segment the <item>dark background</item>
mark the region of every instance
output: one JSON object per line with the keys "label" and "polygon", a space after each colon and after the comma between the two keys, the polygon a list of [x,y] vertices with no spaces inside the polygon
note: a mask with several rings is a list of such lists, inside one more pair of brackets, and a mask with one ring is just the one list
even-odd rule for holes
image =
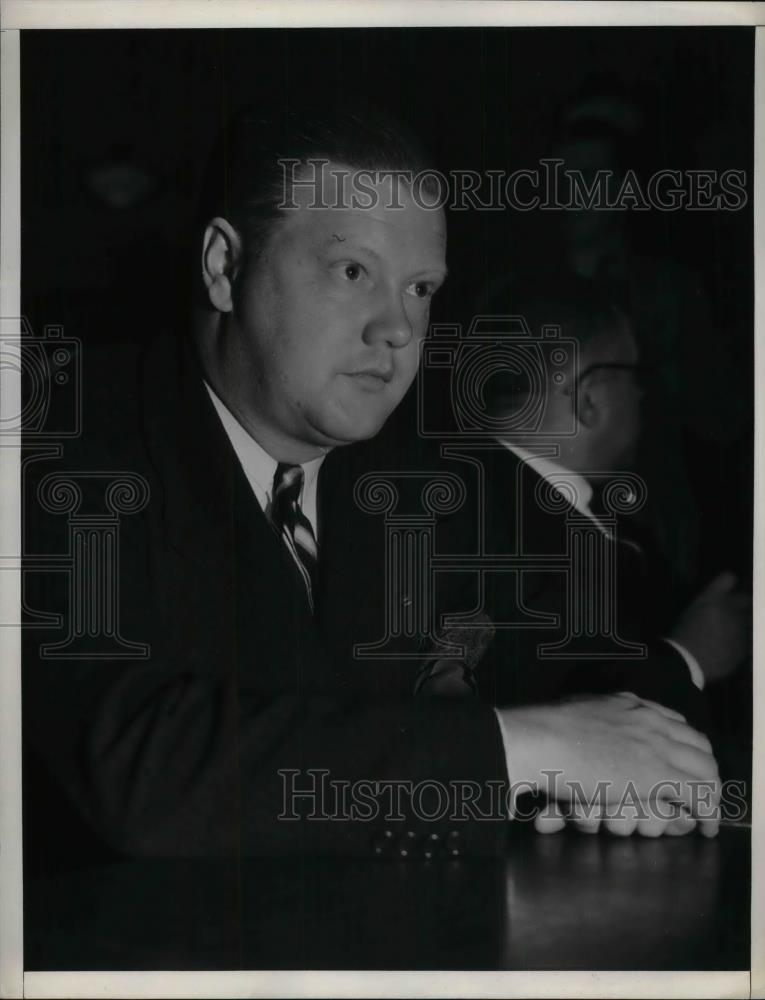
{"label": "dark background", "polygon": [[[714,375],[709,335],[730,361],[709,384],[709,406],[737,400],[737,419],[727,418],[714,442],[685,427],[677,438],[677,464],[683,466],[687,518],[697,521],[686,584],[699,587],[715,571],[732,564],[748,583],[751,574],[753,285],[752,145],[753,127],[753,28],[643,28],[84,31],[22,32],[22,296],[24,312],[36,333],[55,323],[87,344],[119,338],[151,336],[165,326],[184,324],[190,220],[211,140],[230,114],[255,99],[280,103],[308,92],[322,94],[327,101],[362,95],[408,121],[430,146],[441,169],[533,169],[550,148],[560,110],[578,96],[601,89],[621,95],[641,108],[645,125],[630,146],[628,164],[644,177],[659,168],[746,170],[748,205],[740,211],[629,213],[632,247],[649,258],[683,268],[703,290],[708,339],[700,343],[699,372]],[[555,235],[539,213],[451,213],[448,260],[452,275],[434,309],[434,320],[468,323],[479,287],[504,269],[533,278],[556,259]],[[751,713],[750,673],[745,670],[719,688],[713,700],[720,727],[748,753]],[[390,426],[400,434],[411,409],[404,406]]]}
{"label": "dark background", "polygon": [[[22,252],[24,304],[34,327],[55,322],[87,323],[68,332],[103,338],[130,331],[135,336],[177,316],[189,222],[210,142],[229,114],[255,99],[280,101],[308,92],[332,98],[363,95],[408,120],[429,145],[442,169],[509,169],[534,166],[549,149],[556,113],[577,94],[599,88],[621,93],[641,106],[647,124],[630,153],[630,164],[645,175],[659,168],[745,169],[751,184],[753,117],[753,29],[700,28],[476,29],[26,31],[22,37]],[[737,360],[746,368],[752,344],[752,216],[750,205],[738,212],[631,213],[636,238],[655,256],[677,259],[702,275],[708,300]],[[441,300],[441,314],[456,320],[473,297],[478,283],[505,253],[519,266],[546,253],[538,244],[538,213],[468,213],[450,217],[450,281]],[[139,169],[148,188],[125,205],[112,207],[92,190],[93,172],[115,163]]]}

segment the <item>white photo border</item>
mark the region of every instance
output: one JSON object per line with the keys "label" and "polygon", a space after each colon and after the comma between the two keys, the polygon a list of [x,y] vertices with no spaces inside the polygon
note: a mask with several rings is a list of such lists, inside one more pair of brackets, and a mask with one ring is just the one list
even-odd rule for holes
{"label": "white photo border", "polygon": [[[643,972],[639,973],[569,972],[269,972],[24,972],[21,857],[21,705],[20,630],[0,627],[0,997],[248,997],[285,996],[346,997],[439,996],[486,997],[765,997],[765,803],[761,794],[753,794],[752,943],[751,972]],[[245,0],[78,0],[4,0],[1,15],[2,69],[2,210],[0,214],[0,317],[20,317],[20,32],[27,29],[275,27],[614,26],[753,26],[765,23],[764,3],[579,3],[425,0],[417,4],[387,0],[302,0],[255,2]],[[765,34],[758,28],[755,46],[755,399],[765,398],[765,224],[765,195],[761,186],[765,159]],[[0,450],[0,551],[11,556],[20,552],[19,448],[3,446]],[[755,410],[754,608],[765,608],[765,534],[761,517],[765,506],[765,418],[761,405]],[[754,790],[765,784],[765,620],[754,613]],[[18,615],[21,594],[18,574],[0,573],[0,611]],[[17,371],[0,370],[0,406],[17,413],[20,389]]]}

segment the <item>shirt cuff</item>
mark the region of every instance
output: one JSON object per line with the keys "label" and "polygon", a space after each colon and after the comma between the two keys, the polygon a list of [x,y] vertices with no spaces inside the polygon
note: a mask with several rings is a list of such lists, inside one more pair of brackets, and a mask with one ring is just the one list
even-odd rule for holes
{"label": "shirt cuff", "polygon": [[687,666],[694,684],[699,690],[704,690],[705,684],[705,678],[702,670],[697,660],[693,654],[682,645],[673,639],[665,637],[664,641],[671,645],[681,656],[685,662]]}
{"label": "shirt cuff", "polygon": [[[508,782],[511,782],[510,771],[510,762],[508,748],[508,740],[506,726],[501,712],[495,708],[494,710],[499,726],[508,778]],[[513,811],[510,805],[511,797],[508,797],[508,819],[513,819]]]}
{"label": "shirt cuff", "polygon": [[510,772],[509,764],[508,747],[507,733],[504,720],[501,712],[495,708],[494,711],[499,725],[505,757],[506,766],[508,771],[508,777]]}

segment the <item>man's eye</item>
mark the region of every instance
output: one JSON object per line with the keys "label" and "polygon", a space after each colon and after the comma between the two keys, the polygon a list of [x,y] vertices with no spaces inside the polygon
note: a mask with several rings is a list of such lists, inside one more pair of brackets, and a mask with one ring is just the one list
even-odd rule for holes
{"label": "man's eye", "polygon": [[431,296],[435,293],[435,288],[432,282],[424,281],[419,281],[411,284],[408,290],[410,293],[419,298],[426,298]]}
{"label": "man's eye", "polygon": [[361,277],[363,272],[361,266],[354,263],[344,265],[343,272],[346,278],[351,281],[356,281]]}

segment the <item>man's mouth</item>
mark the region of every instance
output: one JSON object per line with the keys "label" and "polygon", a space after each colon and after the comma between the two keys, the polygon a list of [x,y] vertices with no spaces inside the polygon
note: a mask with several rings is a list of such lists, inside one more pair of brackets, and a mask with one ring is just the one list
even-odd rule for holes
{"label": "man's mouth", "polygon": [[394,372],[392,367],[382,367],[376,366],[360,370],[356,372],[348,373],[349,375],[359,386],[371,391],[380,391],[384,389],[387,384],[391,382]]}

